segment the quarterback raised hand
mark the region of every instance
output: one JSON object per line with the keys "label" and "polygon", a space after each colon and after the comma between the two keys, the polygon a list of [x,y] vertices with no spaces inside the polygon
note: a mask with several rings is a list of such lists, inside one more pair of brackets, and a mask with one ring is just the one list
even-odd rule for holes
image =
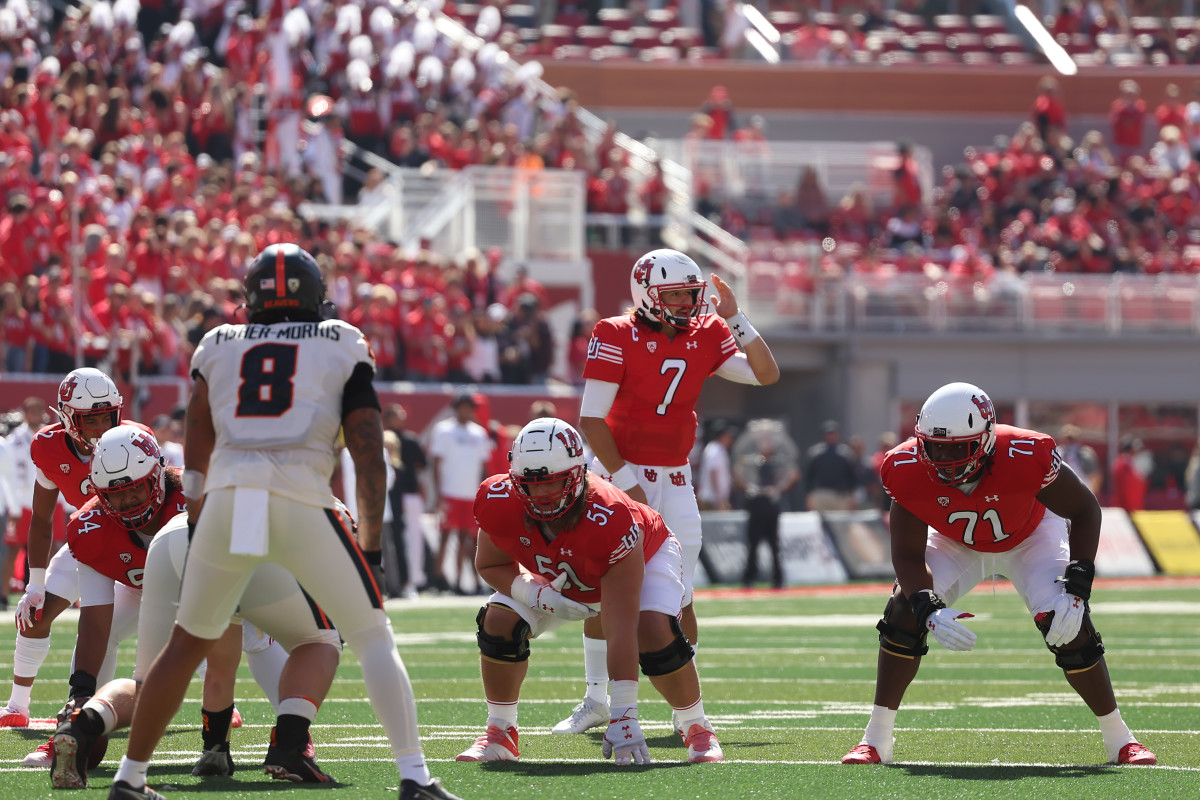
{"label": "quarterback raised hand", "polygon": [[30,579],[18,604],[16,612],[16,627],[19,632],[23,632],[29,628],[42,617],[42,612],[45,601],[45,569],[30,569]]}
{"label": "quarterback raised hand", "polygon": [[573,621],[583,620],[596,615],[596,612],[586,605],[565,597],[560,591],[567,581],[567,573],[560,573],[552,582],[546,583],[530,573],[523,573],[513,580],[510,596],[534,609]]}
{"label": "quarterback raised hand", "polygon": [[[626,766],[630,764],[648,764],[651,760],[645,738],[637,718],[637,680],[617,680],[610,683],[610,692],[613,702],[610,722],[603,740],[602,751],[605,758],[614,758],[614,763],[618,766]],[[634,700],[632,704],[618,706],[618,700]]]}
{"label": "quarterback raised hand", "polygon": [[939,596],[931,590],[926,589],[916,593],[911,600],[913,612],[921,626],[931,632],[936,640],[950,651],[968,651],[973,649],[977,637],[975,633],[957,620],[964,618],[971,618],[972,614],[955,609],[947,608]]}

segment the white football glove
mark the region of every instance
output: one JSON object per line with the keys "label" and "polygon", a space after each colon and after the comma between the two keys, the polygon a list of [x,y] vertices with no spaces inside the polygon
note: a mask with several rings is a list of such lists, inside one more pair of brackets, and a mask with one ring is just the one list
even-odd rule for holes
{"label": "white football glove", "polygon": [[45,598],[45,587],[39,583],[29,582],[18,604],[15,617],[17,630],[22,633],[33,626],[34,622],[41,620]]}
{"label": "white football glove", "polygon": [[1048,646],[1058,647],[1068,644],[1074,640],[1079,633],[1086,610],[1086,604],[1084,600],[1070,593],[1065,593],[1055,598],[1052,609],[1053,617],[1049,630],[1044,638]]}
{"label": "white football glove", "polygon": [[953,651],[970,651],[974,646],[977,637],[975,633],[958,621],[958,619],[973,617],[973,614],[950,608],[943,608],[937,610],[927,618],[925,625],[937,641],[946,648]]}
{"label": "white football glove", "polygon": [[512,597],[534,609],[571,621],[584,620],[598,613],[586,605],[565,597],[560,591],[567,581],[567,573],[561,573],[550,583],[542,583],[533,575],[524,572],[513,581],[510,593]]}
{"label": "white football glove", "polygon": [[614,763],[618,766],[626,766],[630,764],[648,764],[651,760],[647,744],[637,718],[637,705],[624,708],[613,708],[609,725],[603,739],[602,750],[605,759],[615,756]]}

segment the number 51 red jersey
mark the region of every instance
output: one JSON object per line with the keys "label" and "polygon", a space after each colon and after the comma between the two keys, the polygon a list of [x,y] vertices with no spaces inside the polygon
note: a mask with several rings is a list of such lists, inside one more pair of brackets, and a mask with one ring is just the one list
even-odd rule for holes
{"label": "number 51 red jersey", "polygon": [[917,457],[917,439],[910,439],[885,455],[880,471],[884,489],[893,500],[940,533],[973,549],[984,552],[1006,552],[1027,538],[1041,522],[1046,510],[1036,495],[1058,477],[1061,461],[1052,436],[1007,425],[997,425],[995,451],[973,491],[969,495],[938,480],[930,466]]}
{"label": "number 51 red jersey", "polygon": [[566,572],[569,578],[562,594],[581,603],[592,604],[601,602],[601,580],[611,566],[627,556],[642,537],[644,560],[648,561],[671,534],[658,512],[633,500],[605,480],[589,473],[583,514],[575,526],[547,541],[538,524],[530,519],[509,475],[502,473],[487,478],[479,487],[474,506],[475,517],[480,527],[497,546],[532,573],[553,576]]}

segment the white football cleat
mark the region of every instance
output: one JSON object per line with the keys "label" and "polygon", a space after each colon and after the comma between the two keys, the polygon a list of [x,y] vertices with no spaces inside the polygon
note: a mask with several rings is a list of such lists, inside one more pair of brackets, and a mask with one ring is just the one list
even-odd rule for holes
{"label": "white football cleat", "polygon": [[688,750],[688,762],[693,763],[720,762],[724,760],[721,747],[710,724],[705,720],[701,723],[696,723],[691,725],[684,740]]}
{"label": "white football cleat", "polygon": [[519,759],[519,753],[517,748],[518,732],[516,728],[511,726],[504,730],[498,726],[489,724],[484,736],[479,737],[472,746],[456,757],[456,761],[515,761]]}
{"label": "white football cleat", "polygon": [[593,728],[607,726],[610,721],[610,710],[607,703],[602,704],[586,697],[573,710],[570,716],[556,724],[552,729],[552,734],[581,734]]}
{"label": "white football cleat", "polygon": [[50,767],[52,763],[54,754],[53,739],[51,738],[41,745],[35,750],[25,756],[22,760],[23,766],[38,767]]}

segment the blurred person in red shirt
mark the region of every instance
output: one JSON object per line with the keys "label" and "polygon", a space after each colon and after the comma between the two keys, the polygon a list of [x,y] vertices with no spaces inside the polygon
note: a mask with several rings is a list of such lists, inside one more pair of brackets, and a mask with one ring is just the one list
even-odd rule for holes
{"label": "blurred person in red shirt", "polygon": [[1139,85],[1131,79],[1121,80],[1119,87],[1119,95],[1110,106],[1109,118],[1112,129],[1112,139],[1114,147],[1114,154],[1120,164],[1125,166],[1132,156],[1142,154],[1144,150],[1144,128],[1147,110],[1145,101],[1141,98]]}
{"label": "blurred person in red shirt", "polygon": [[1146,467],[1153,464],[1153,456],[1147,453],[1141,440],[1127,435],[1121,440],[1119,452],[1112,464],[1112,493],[1110,503],[1127,511],[1136,511],[1144,508],[1147,485],[1147,476],[1151,470]]}
{"label": "blurred person in red shirt", "polygon": [[1050,149],[1057,151],[1059,139],[1066,134],[1067,126],[1065,108],[1059,95],[1059,83],[1053,76],[1046,76],[1039,81],[1037,95],[1033,104],[1032,119],[1040,136]]}
{"label": "blurred person in red shirt", "polygon": [[716,140],[723,140],[728,138],[737,127],[733,104],[725,86],[717,85],[712,87],[708,98],[701,107],[700,113],[706,116],[712,121],[706,132],[706,138]]}
{"label": "blurred person in red shirt", "polygon": [[1164,88],[1164,100],[1155,108],[1154,117],[1160,133],[1165,126],[1174,126],[1182,131],[1189,130],[1189,123],[1186,105],[1180,100],[1180,87],[1174,83],[1168,83]]}

